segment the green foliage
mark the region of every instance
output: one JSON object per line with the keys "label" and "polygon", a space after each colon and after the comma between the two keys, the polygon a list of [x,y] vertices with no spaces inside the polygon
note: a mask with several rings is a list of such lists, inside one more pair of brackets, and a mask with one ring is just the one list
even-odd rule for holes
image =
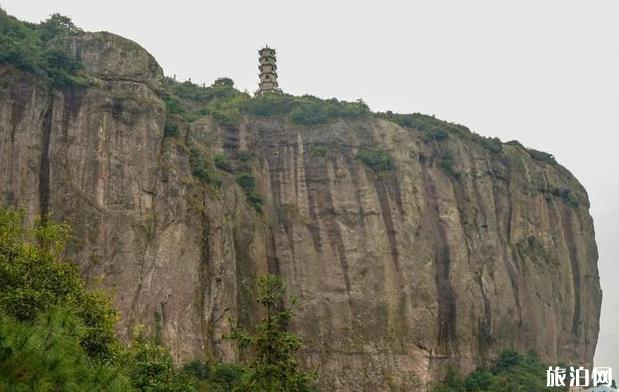
{"label": "green foliage", "polygon": [[214,83],[212,84],[215,86],[219,86],[234,87],[234,81],[230,78],[226,77],[223,77],[216,79]]}
{"label": "green foliage", "polygon": [[226,159],[224,155],[220,154],[216,154],[214,157],[214,161],[215,167],[219,169],[227,172],[232,173],[234,169],[232,163],[228,160]]}
{"label": "green foliage", "polygon": [[166,121],[164,127],[164,137],[174,137],[178,136],[179,127],[178,127],[177,123],[174,122],[170,120],[166,119]]}
{"label": "green foliage", "polygon": [[81,345],[88,331],[80,318],[66,309],[55,308],[40,314],[33,321],[21,321],[0,312],[0,390],[25,391],[93,391],[97,390],[116,391],[126,391],[130,389],[128,380],[117,365],[110,364],[91,359]]}
{"label": "green foliage", "polygon": [[257,193],[256,188],[256,182],[255,178],[252,173],[247,172],[243,172],[238,174],[236,179],[238,183],[245,192],[247,199],[248,203],[253,206],[256,211],[260,212],[262,207],[262,200]]}
{"label": "green foliage", "polygon": [[242,150],[238,152],[238,157],[239,161],[244,162],[242,163],[247,163],[252,159],[253,155],[251,152]]}
{"label": "green foliage", "polygon": [[441,156],[439,162],[439,166],[448,174],[455,179],[459,179],[460,177],[460,173],[456,172],[454,168],[453,169],[454,162],[454,158],[450,151],[445,151]]}
{"label": "green foliage", "polygon": [[375,113],[379,117],[395,123],[403,127],[416,129],[425,133],[426,133],[426,139],[443,140],[447,139],[450,134],[469,134],[470,130],[466,127],[461,125],[447,122],[437,119],[433,116],[430,116],[418,113],[408,114],[403,114],[395,113],[391,111],[389,111],[382,113]]}
{"label": "green foliage", "polygon": [[25,227],[23,213],[12,210],[0,209],[0,311],[20,321],[34,321],[39,315],[59,306],[69,307],[80,318],[84,325],[82,345],[91,356],[108,360],[113,359],[117,353],[113,329],[119,313],[112,307],[108,297],[102,293],[87,290],[74,264],[62,262],[60,256],[69,234],[68,226],[48,221],[37,223],[32,230]]}
{"label": "green foliage", "polygon": [[335,99],[324,100],[311,96],[307,95],[300,97],[284,94],[267,93],[256,96],[245,104],[243,110],[248,113],[260,116],[286,116],[294,123],[302,125],[313,125],[326,123],[336,118],[354,118],[369,115],[369,109],[366,104],[361,101],[353,102],[346,102]]}
{"label": "green foliage", "polygon": [[361,161],[375,172],[379,172],[390,171],[395,169],[395,164],[393,158],[389,155],[387,151],[381,149],[376,147],[370,148],[360,148],[356,156]]}
{"label": "green foliage", "polygon": [[49,19],[39,24],[33,24],[20,21],[13,17],[6,14],[4,10],[0,9],[0,64],[7,64],[33,74],[57,88],[87,84],[86,79],[79,74],[83,66],[73,58],[68,55],[62,46],[59,37],[70,35],[79,34],[80,30],[73,24],[69,18],[56,14],[52,15]]}
{"label": "green foliage", "polygon": [[562,201],[570,207],[575,209],[579,207],[579,202],[577,198],[569,189],[565,188],[555,188],[552,192],[553,195],[561,198]]}
{"label": "green foliage", "polygon": [[206,390],[212,392],[229,392],[234,390],[238,385],[246,369],[242,366],[233,364],[217,363],[211,366],[207,362],[195,360],[184,365],[182,369],[183,374],[191,380],[197,386],[199,390]]}
{"label": "green foliage", "polygon": [[[314,376],[301,371],[293,356],[301,345],[300,340],[285,329],[290,319],[290,311],[283,307],[285,289],[277,278],[270,276],[260,280],[259,302],[267,308],[267,318],[257,324],[254,336],[238,329],[232,334],[247,355],[247,365],[192,361],[179,369],[175,368],[169,350],[138,333],[130,348],[120,345],[112,333],[117,314],[104,294],[88,291],[73,265],[60,260],[69,231],[67,226],[47,221],[30,228],[25,225],[23,212],[0,208],[0,391],[123,391],[164,392],[206,391],[217,392],[242,391],[279,391],[283,392],[314,391]],[[249,175],[239,176],[239,182],[244,188],[253,189],[256,181]]]}
{"label": "green foliage", "polygon": [[268,275],[258,279],[258,293],[257,300],[265,312],[265,317],[256,323],[254,330],[251,334],[244,330],[235,329],[230,336],[238,344],[240,351],[246,355],[247,369],[234,391],[268,392],[275,391],[298,392],[306,392],[315,391],[315,375],[301,370],[295,355],[302,345],[301,340],[294,334],[286,330],[292,315],[291,310],[284,305],[286,289],[279,277]]}
{"label": "green foliage", "polygon": [[489,137],[485,137],[474,133],[471,134],[472,139],[481,145],[485,148],[494,153],[501,152],[503,148],[503,144],[500,139],[495,137],[493,138]]}
{"label": "green foliage", "polygon": [[166,110],[168,114],[175,114],[190,122],[204,115],[210,115],[223,125],[231,127],[237,126],[240,121],[241,115],[241,109],[246,101],[250,99],[249,95],[236,90],[230,83],[225,80],[215,83],[211,86],[205,87],[194,84],[189,81],[182,82],[178,82],[170,78],[165,78],[165,89],[161,96],[166,105]]}
{"label": "green foliage", "polygon": [[399,114],[388,111],[383,113],[376,113],[377,116],[407,128],[416,129],[423,132],[425,141],[441,141],[445,140],[452,134],[466,137],[494,153],[502,152],[502,142],[497,138],[491,138],[482,136],[470,131],[467,127],[457,124],[444,121],[437,119],[433,116],[424,115],[419,113],[407,114]]}
{"label": "green foliage", "polygon": [[315,157],[323,157],[327,156],[328,152],[328,150],[324,145],[320,145],[312,144],[309,149],[310,156]]}
{"label": "green foliage", "polygon": [[161,346],[149,342],[142,336],[138,336],[135,340],[132,349],[130,353],[128,373],[130,376],[131,383],[136,390],[147,392],[188,392],[196,390],[189,380],[174,368],[172,358],[168,350]]}
{"label": "green foliage", "polygon": [[294,104],[293,108],[289,113],[289,119],[294,123],[302,125],[313,125],[326,123],[337,118],[356,118],[369,115],[370,111],[366,104],[360,100],[356,102],[349,102],[339,101],[334,98],[327,100],[322,100],[318,98],[307,95],[299,98],[294,97]]}
{"label": "green foliage", "polygon": [[546,387],[546,370],[548,366],[541,361],[538,356],[531,352],[527,355],[523,355],[511,349],[502,352],[492,367],[481,367],[466,377],[462,376],[452,368],[448,369],[445,378],[434,388],[434,392],[493,392],[516,391],[536,392],[565,391],[568,388]]}
{"label": "green foliage", "polygon": [[533,149],[527,149],[528,152],[531,157],[536,160],[546,162],[552,164],[556,164],[556,161],[553,155],[549,154],[549,153]]}
{"label": "green foliage", "polygon": [[214,163],[210,160],[207,157],[201,150],[193,146],[190,150],[190,164],[193,175],[198,178],[205,183],[214,185],[218,187],[221,186],[222,181],[215,169]]}

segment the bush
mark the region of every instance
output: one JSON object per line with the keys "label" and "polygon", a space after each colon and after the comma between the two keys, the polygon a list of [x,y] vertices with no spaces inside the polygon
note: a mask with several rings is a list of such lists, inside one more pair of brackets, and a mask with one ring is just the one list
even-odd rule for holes
{"label": "bush", "polygon": [[193,175],[202,181],[208,184],[214,185],[218,187],[221,186],[221,179],[215,170],[213,162],[207,159],[203,153],[198,149],[194,147],[190,149],[190,165]]}
{"label": "bush", "polygon": [[440,156],[439,166],[452,177],[456,179],[460,179],[460,173],[456,172],[454,168],[453,169],[454,162],[454,158],[450,151],[446,151]]}
{"label": "bush", "polygon": [[485,148],[494,153],[500,152],[503,148],[503,144],[500,139],[495,137],[493,138],[481,136],[482,135],[473,134],[473,140],[480,144]]}
{"label": "bush", "polygon": [[262,205],[262,200],[257,193],[256,188],[256,182],[255,178],[252,173],[246,172],[242,172],[237,177],[237,182],[245,192],[248,202],[256,211],[260,212]]}
{"label": "bush", "polygon": [[393,158],[385,151],[379,148],[361,148],[357,154],[357,158],[363,162],[367,166],[376,172],[390,171],[395,169],[395,164]]}
{"label": "bush", "polygon": [[82,65],[67,54],[57,38],[62,36],[79,34],[81,30],[74,26],[69,18],[56,14],[40,24],[33,24],[20,21],[6,14],[4,10],[0,9],[0,64],[6,64],[11,65],[21,70],[31,73],[45,81],[55,88],[63,88],[69,86],[79,86],[86,85],[87,81],[80,73]]}
{"label": "bush", "polygon": [[310,156],[315,157],[323,157],[327,156],[328,152],[328,149],[323,145],[314,145],[314,144],[310,146],[309,150]]}
{"label": "bush", "polygon": [[549,153],[533,149],[527,149],[528,152],[531,157],[536,160],[546,162],[552,164],[556,164],[556,161],[553,155],[549,154]]}
{"label": "bush", "polygon": [[555,196],[560,197],[563,202],[572,208],[578,208],[579,204],[577,197],[568,189],[564,188],[555,188],[551,193]]}
{"label": "bush", "polygon": [[173,365],[172,357],[167,349],[163,347],[149,342],[142,336],[138,336],[135,340],[130,354],[128,372],[130,376],[131,383],[135,389],[139,391],[158,392],[190,392],[195,390],[188,379],[182,376],[182,373],[176,371]]}
{"label": "bush", "polygon": [[433,116],[430,116],[418,113],[408,114],[403,114],[395,113],[391,111],[376,113],[376,116],[395,123],[403,127],[408,128],[416,129],[425,133],[428,140],[430,139],[443,140],[447,138],[450,133],[457,134],[469,134],[470,130],[466,127],[458,124],[451,123],[437,119]]}
{"label": "bush", "polygon": [[217,86],[234,87],[234,81],[230,78],[226,77],[222,77],[217,79],[216,79],[213,84],[213,86]]}
{"label": "bush", "polygon": [[448,370],[443,380],[434,388],[434,392],[492,392],[515,391],[539,392],[566,391],[567,388],[546,387],[546,370],[548,366],[541,361],[536,354],[531,352],[525,356],[509,348],[500,354],[492,367],[481,367],[465,378],[452,368]]}
{"label": "bush", "polygon": [[219,169],[227,172],[232,173],[234,169],[230,161],[227,160],[224,155],[220,154],[216,154],[214,157],[214,161],[215,167]]}
{"label": "bush", "polygon": [[166,120],[164,127],[164,137],[174,137],[178,136],[178,131],[179,129],[177,124],[173,122],[172,121]]}

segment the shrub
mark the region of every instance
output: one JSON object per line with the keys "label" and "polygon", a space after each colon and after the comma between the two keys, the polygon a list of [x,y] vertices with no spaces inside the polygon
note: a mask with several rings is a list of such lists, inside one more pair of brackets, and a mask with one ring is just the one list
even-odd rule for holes
{"label": "shrub", "polygon": [[540,392],[566,391],[567,388],[546,387],[546,370],[548,366],[542,362],[536,354],[532,352],[526,355],[521,354],[511,349],[502,352],[496,360],[493,366],[479,368],[467,377],[463,377],[453,368],[449,369],[443,380],[434,388],[434,392],[452,392],[456,391],[467,392],[492,392],[515,391]]}
{"label": "shrub", "polygon": [[356,155],[357,159],[361,160],[364,164],[374,171],[377,172],[390,171],[395,169],[395,164],[393,158],[386,151],[379,148],[361,148]]}
{"label": "shrub", "polygon": [[40,24],[33,24],[20,21],[6,14],[4,10],[0,9],[0,64],[7,64],[33,74],[48,83],[55,88],[63,88],[69,86],[79,86],[86,85],[87,81],[80,73],[83,65],[68,55],[57,38],[61,36],[78,34],[81,30],[74,26],[69,18],[56,14]]}
{"label": "shrub", "polygon": [[237,182],[245,192],[248,202],[256,211],[260,212],[262,205],[262,200],[256,191],[256,182],[255,178],[252,173],[246,172],[242,172],[237,177]]}
{"label": "shrub", "polygon": [[408,114],[403,114],[395,113],[391,111],[376,113],[376,116],[393,122],[403,127],[416,129],[426,133],[428,139],[445,140],[450,133],[457,134],[467,134],[471,132],[467,127],[457,124],[451,123],[437,119],[433,116],[430,116],[418,113]]}
{"label": "shrub", "polygon": [[214,166],[212,162],[206,158],[204,154],[198,149],[194,147],[190,149],[190,164],[193,175],[202,181],[206,183],[214,185],[218,187],[221,186],[221,180],[220,178],[214,169]]}
{"label": "shrub", "polygon": [[174,137],[178,136],[178,131],[179,129],[177,124],[173,122],[172,121],[166,120],[164,127],[164,137]]}
{"label": "shrub", "polygon": [[131,383],[136,390],[154,392],[189,392],[195,390],[188,380],[174,369],[172,357],[168,350],[161,346],[149,342],[141,335],[135,338],[129,358],[128,365],[128,372],[130,376]]}
{"label": "shrub", "polygon": [[309,150],[310,156],[315,157],[324,157],[328,154],[328,149],[323,145],[314,145],[314,144],[310,146]]}
{"label": "shrub", "polygon": [[556,161],[553,155],[549,154],[549,153],[533,149],[527,149],[528,152],[531,157],[536,160],[545,162],[553,164],[556,164]]}
{"label": "shrub", "polygon": [[222,78],[218,78],[214,81],[213,86],[217,86],[234,87],[234,82],[231,78],[225,77],[220,77]]}
{"label": "shrub", "polygon": [[231,163],[226,159],[224,155],[220,154],[216,154],[214,157],[214,161],[215,167],[219,169],[230,173],[233,172],[233,167]]}
{"label": "shrub", "polygon": [[572,208],[578,208],[579,204],[577,197],[568,189],[564,188],[555,188],[551,193],[555,196],[560,197],[563,202]]}
{"label": "shrub", "polygon": [[480,144],[485,148],[494,153],[500,152],[503,148],[503,144],[500,139],[495,137],[493,138],[481,136],[482,135],[473,134],[473,140]]}
{"label": "shrub", "polygon": [[439,162],[439,166],[451,176],[456,179],[460,179],[460,173],[456,172],[453,167],[454,163],[454,159],[452,154],[448,151],[445,151],[441,156]]}

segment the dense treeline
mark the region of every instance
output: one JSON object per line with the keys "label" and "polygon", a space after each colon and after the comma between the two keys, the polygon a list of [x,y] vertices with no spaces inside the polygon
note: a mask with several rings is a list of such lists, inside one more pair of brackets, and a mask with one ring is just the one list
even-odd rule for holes
{"label": "dense treeline", "polygon": [[546,387],[546,370],[548,366],[540,360],[538,356],[532,352],[525,355],[511,349],[502,352],[493,365],[481,367],[464,378],[455,369],[450,368],[441,383],[434,388],[434,392],[536,392],[567,391],[567,388],[559,387]]}
{"label": "dense treeline", "polygon": [[265,309],[265,317],[257,322],[251,331],[236,330],[228,337],[237,343],[242,361],[236,364],[214,363],[198,360],[176,368],[168,350],[152,341],[137,328],[132,344],[127,346],[118,341],[113,332],[119,316],[105,292],[89,290],[74,264],[62,260],[61,255],[70,232],[68,226],[49,221],[35,223],[29,228],[21,211],[0,208],[0,390],[23,391],[162,391],[284,391],[309,392],[315,390],[313,374],[302,371],[294,355],[302,345],[298,337],[286,329],[292,311],[284,305],[286,290],[281,281],[272,275],[258,279],[258,301]]}
{"label": "dense treeline", "polygon": [[86,79],[80,75],[81,65],[78,61],[68,56],[62,45],[61,37],[67,35],[78,34],[82,31],[68,18],[59,14],[55,14],[42,23],[36,24],[21,21],[7,14],[4,10],[0,9],[0,64],[8,64],[22,70],[33,74],[57,88],[75,85],[81,85],[86,83]]}

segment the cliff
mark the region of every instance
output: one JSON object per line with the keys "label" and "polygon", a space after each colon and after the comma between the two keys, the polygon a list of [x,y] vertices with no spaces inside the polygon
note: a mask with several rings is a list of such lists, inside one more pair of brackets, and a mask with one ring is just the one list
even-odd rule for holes
{"label": "cliff", "polygon": [[305,126],[283,115],[263,115],[242,112],[235,121],[227,121],[212,110],[188,119],[171,113],[165,78],[155,60],[137,44],[108,33],[83,33],[65,40],[65,49],[84,66],[89,85],[52,88],[37,77],[8,65],[0,65],[0,203],[26,208],[30,218],[47,213],[72,225],[74,231],[68,254],[88,277],[102,276],[104,286],[111,288],[122,314],[120,334],[126,338],[135,323],[144,323],[183,360],[206,355],[230,360],[236,355],[225,335],[234,323],[250,324],[254,313],[252,277],[268,272],[280,274],[300,304],[292,327],[305,340],[304,362],[320,371],[321,383],[336,391],[418,390],[451,363],[467,372],[506,347],[536,351],[547,361],[591,365],[596,345],[601,298],[594,231],[586,192],[576,179],[547,155],[527,149],[515,142],[505,144],[475,136],[466,129],[421,116],[409,124],[396,115],[340,116]]}

